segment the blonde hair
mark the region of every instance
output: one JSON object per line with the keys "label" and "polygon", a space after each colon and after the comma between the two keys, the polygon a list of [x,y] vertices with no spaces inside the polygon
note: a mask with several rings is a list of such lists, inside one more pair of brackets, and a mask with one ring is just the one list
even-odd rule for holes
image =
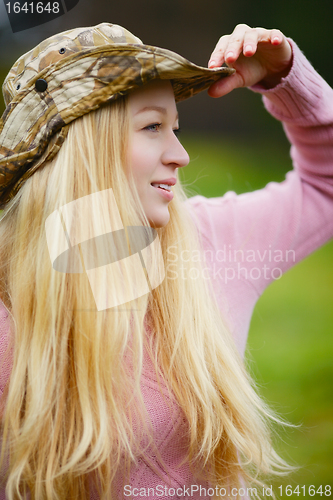
{"label": "blonde hair", "polygon": [[[143,435],[150,435],[151,430],[141,394],[140,381],[144,347],[150,355],[159,380],[164,380],[185,414],[189,431],[188,461],[196,475],[210,481],[212,485],[229,488],[262,483],[261,474],[283,474],[290,468],[272,449],[268,420],[277,420],[256,393],[218,308],[212,290],[203,277],[200,261],[180,261],[181,252],[201,248],[201,241],[195,225],[184,205],[187,196],[180,182],[174,188],[174,200],[169,204],[170,220],[166,227],[157,229],[165,264],[171,245],[188,276],[190,268],[198,267],[197,279],[166,279],[149,293],[119,308],[97,311],[86,274],[57,273],[51,266],[45,234],[45,221],[52,212],[70,202],[92,193],[112,188],[124,226],[149,226],[131,175],[131,170],[126,167],[129,131],[126,97],[87,114],[71,123],[67,138],[55,159],[36,171],[27,181],[5,211],[0,226],[1,297],[10,313],[14,355],[2,422],[3,456],[9,455],[9,471],[6,484],[7,500],[22,499],[30,489],[31,498],[50,500],[69,498],[88,499],[91,483],[97,488],[102,499],[113,498],[116,473],[125,462],[127,472],[145,451],[139,446]],[[151,327],[152,334],[148,339],[145,333],[145,320]],[[122,283],[114,283],[116,292]]]}

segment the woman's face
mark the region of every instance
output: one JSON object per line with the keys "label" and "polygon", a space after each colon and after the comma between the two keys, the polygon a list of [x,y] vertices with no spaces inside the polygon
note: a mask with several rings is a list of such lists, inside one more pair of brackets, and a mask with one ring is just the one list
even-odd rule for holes
{"label": "woman's face", "polygon": [[147,217],[152,227],[164,227],[168,222],[170,217],[168,207],[174,194],[168,191],[152,186],[153,183],[166,181],[174,185],[177,180],[177,168],[185,166],[189,163],[189,156],[177,138],[178,120],[178,115],[173,91],[170,81],[155,80],[141,88],[134,91],[129,95],[129,109],[131,121],[130,132],[129,160],[138,192]]}

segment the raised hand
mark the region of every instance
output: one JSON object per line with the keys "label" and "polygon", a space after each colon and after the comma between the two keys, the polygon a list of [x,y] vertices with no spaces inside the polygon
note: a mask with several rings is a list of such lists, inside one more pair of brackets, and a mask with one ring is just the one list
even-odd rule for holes
{"label": "raised hand", "polygon": [[259,82],[266,88],[272,88],[280,82],[282,77],[287,76],[292,64],[292,50],[290,45],[286,38],[280,31],[275,29],[269,30],[262,28],[251,28],[245,24],[239,24],[235,28],[232,34],[222,36],[219,40],[210,58],[208,65],[211,68],[221,66],[225,62],[228,66],[236,69],[236,73],[230,77],[222,79],[211,86],[208,93],[211,97],[220,97],[230,92],[235,88],[251,86]]}

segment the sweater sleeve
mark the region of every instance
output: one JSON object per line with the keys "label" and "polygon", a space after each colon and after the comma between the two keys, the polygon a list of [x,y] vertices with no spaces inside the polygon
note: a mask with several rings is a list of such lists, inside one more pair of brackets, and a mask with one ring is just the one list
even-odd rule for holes
{"label": "sweater sleeve", "polygon": [[[257,298],[272,281],[281,277],[284,272],[333,237],[333,90],[316,72],[295,43],[289,39],[293,52],[293,65],[287,77],[275,88],[267,90],[257,84],[251,90],[262,93],[265,107],[274,117],[282,122],[286,134],[291,144],[291,155],[294,169],[288,173],[282,183],[270,182],[263,189],[239,195],[233,192],[228,192],[222,197],[208,198],[198,195],[188,200],[189,205],[193,208],[199,231],[216,253],[220,252],[225,270],[219,275],[225,286],[228,278],[233,277],[234,281],[233,287],[241,291],[241,287],[251,287]],[[269,169],[269,157],[267,163]]]}

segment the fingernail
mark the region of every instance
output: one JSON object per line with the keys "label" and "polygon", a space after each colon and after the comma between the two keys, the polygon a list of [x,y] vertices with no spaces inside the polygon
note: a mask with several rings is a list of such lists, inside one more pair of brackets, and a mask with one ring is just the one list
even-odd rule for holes
{"label": "fingernail", "polygon": [[228,52],[226,56],[226,58],[233,58],[234,56],[233,52]]}
{"label": "fingernail", "polygon": [[278,37],[276,37],[273,39],[273,43],[279,43],[279,41],[280,41]]}
{"label": "fingernail", "polygon": [[248,45],[245,47],[245,52],[252,52],[252,46]]}
{"label": "fingernail", "polygon": [[208,64],[208,66],[214,66],[216,63],[216,61],[214,60],[210,60]]}

